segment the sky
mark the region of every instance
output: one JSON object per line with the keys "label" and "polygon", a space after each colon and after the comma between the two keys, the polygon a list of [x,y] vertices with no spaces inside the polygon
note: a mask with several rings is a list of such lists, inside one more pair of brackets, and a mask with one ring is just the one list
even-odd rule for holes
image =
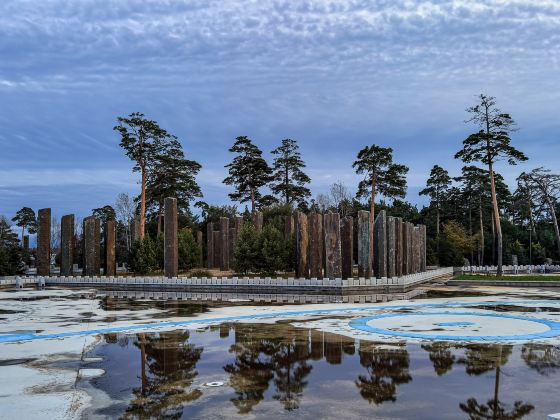
{"label": "sky", "polygon": [[246,1],[182,0],[3,0],[0,4],[0,214],[11,218],[20,207],[51,208],[54,215],[73,213],[84,217],[94,208],[114,203],[117,193],[139,194],[138,175],[131,171],[133,164],[119,147],[119,138],[113,130],[117,117],[140,111],[180,138],[187,156],[203,165],[198,180],[207,203],[228,204],[230,187],[222,184],[231,155],[228,151],[236,136],[247,135],[271,158],[270,152],[285,138],[298,140],[314,196],[326,192],[331,184],[340,180],[354,192],[360,179],[351,166],[360,148],[373,144],[394,148],[394,161],[409,166],[407,199],[421,207],[427,199],[418,195],[435,163],[457,176],[462,165],[452,157],[475,127],[464,122],[479,93],[495,96],[502,111],[510,113],[520,127],[511,140],[530,160],[513,168],[502,162],[495,167],[512,187],[519,172],[541,166],[560,172],[560,2],[549,0],[496,1],[304,0]]}

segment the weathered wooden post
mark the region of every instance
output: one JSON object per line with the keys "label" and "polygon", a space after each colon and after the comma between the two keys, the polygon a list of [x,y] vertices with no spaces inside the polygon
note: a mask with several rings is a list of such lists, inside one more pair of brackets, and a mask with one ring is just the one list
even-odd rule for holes
{"label": "weathered wooden post", "polygon": [[83,258],[84,262],[83,273],[84,276],[99,276],[100,272],[100,220],[92,215],[83,219],[84,248],[84,254]]}
{"label": "weathered wooden post", "polygon": [[61,220],[61,241],[60,243],[61,253],[60,276],[73,276],[73,260],[75,244],[74,221],[74,214],[63,216]]}
{"label": "weathered wooden post", "polygon": [[387,277],[387,231],[386,210],[381,210],[375,220],[374,229],[374,273],[377,278]]}
{"label": "weathered wooden post", "polygon": [[221,232],[219,231],[214,231],[212,232],[213,236],[213,240],[212,241],[214,250],[213,251],[214,258],[213,259],[213,268],[217,268],[218,269],[220,268],[221,260],[221,251],[222,253],[221,244]]}
{"label": "weathered wooden post", "polygon": [[228,242],[229,238],[229,219],[226,217],[220,217],[220,243],[221,241],[220,248],[221,252],[220,259],[220,270],[225,271],[229,270],[229,246]]}
{"label": "weathered wooden post", "polygon": [[345,279],[353,278],[353,231],[354,233],[353,224],[353,218],[350,216],[346,216],[341,222],[341,247],[342,269],[342,278]]}
{"label": "weathered wooden post", "polygon": [[198,261],[198,265],[199,267],[203,267],[203,232],[199,230],[196,233],[196,238],[197,244],[200,254],[200,261]]}
{"label": "weathered wooden post", "polygon": [[302,212],[298,211],[296,214],[296,277],[304,278],[309,276],[309,268],[308,255],[309,249],[307,216]]}
{"label": "weathered wooden post", "polygon": [[324,217],[325,245],[326,264],[325,267],[325,276],[330,279],[342,278],[342,263],[341,252],[340,229],[340,217],[338,213],[326,213]]}
{"label": "weathered wooden post", "polygon": [[105,245],[104,256],[104,276],[116,276],[116,222],[113,220],[109,220],[105,223],[104,230],[104,241]]}
{"label": "weathered wooden post", "polygon": [[255,229],[258,233],[262,233],[263,223],[263,216],[262,212],[253,212],[251,218],[252,216],[252,222]]}
{"label": "weathered wooden post", "polygon": [[323,215],[316,213],[311,213],[308,217],[308,230],[309,252],[309,276],[313,278],[323,279],[323,271],[324,263],[323,259],[324,251],[323,224]]}
{"label": "weathered wooden post", "polygon": [[178,233],[177,210],[177,199],[169,197],[164,199],[164,209],[165,213],[164,220],[164,268],[165,276],[169,278],[178,277]]}
{"label": "weathered wooden post", "polygon": [[403,274],[403,236],[402,229],[403,223],[402,218],[395,218],[395,275],[400,278]]}
{"label": "weathered wooden post", "polygon": [[392,278],[396,276],[396,223],[394,217],[389,216],[387,219],[387,277]]}
{"label": "weathered wooden post", "polygon": [[421,230],[422,233],[421,238],[421,271],[424,272],[427,270],[427,254],[426,256],[427,248],[426,250],[427,243],[426,245],[427,239],[427,230],[426,225],[422,225]]}
{"label": "weathered wooden post", "polygon": [[37,268],[37,275],[42,276],[50,276],[50,264],[51,258],[50,254],[51,250],[50,248],[51,242],[51,209],[48,208],[38,210],[38,221],[37,244],[37,260],[36,264]]}
{"label": "weathered wooden post", "polygon": [[412,266],[413,262],[412,260],[413,248],[413,226],[411,222],[406,222],[405,227],[406,233],[405,237],[406,253],[405,257],[406,259],[406,274],[412,274],[413,272]]}
{"label": "weathered wooden post", "polygon": [[235,219],[231,219],[233,220],[230,220],[230,224],[228,238],[228,245],[229,265],[230,269],[233,268],[234,263],[234,259],[235,247],[237,240],[237,231],[235,227]]}
{"label": "weathered wooden post", "polygon": [[284,233],[284,239],[287,240],[291,237],[294,232],[294,227],[295,223],[294,220],[294,216],[290,214],[291,215],[289,215],[285,217]]}
{"label": "weathered wooden post", "polygon": [[132,243],[140,239],[140,216],[136,215],[133,219],[131,223],[131,239]]}
{"label": "weathered wooden post", "polygon": [[213,226],[213,222],[208,222],[207,225],[207,268],[210,269],[214,268],[214,244],[213,240],[214,238],[213,234],[214,230]]}
{"label": "weathered wooden post", "polygon": [[367,211],[358,211],[358,271],[359,277],[370,278],[372,277],[372,261],[371,259],[372,253],[371,249],[372,245],[370,241],[371,236],[370,233],[370,213]]}

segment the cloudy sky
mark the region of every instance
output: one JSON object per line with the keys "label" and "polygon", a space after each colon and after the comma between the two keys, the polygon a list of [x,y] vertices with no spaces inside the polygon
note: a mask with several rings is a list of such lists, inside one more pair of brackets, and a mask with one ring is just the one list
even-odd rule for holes
{"label": "cloudy sky", "polygon": [[113,203],[117,192],[138,193],[137,176],[119,146],[114,127],[116,117],[140,110],[180,138],[188,156],[204,165],[198,179],[208,203],[227,203],[228,188],[221,183],[230,157],[227,149],[237,135],[248,135],[268,154],[285,137],[298,140],[311,177],[314,196],[339,179],[353,189],[359,180],[350,167],[359,149],[372,143],[393,147],[396,161],[409,166],[409,200],[421,204],[425,201],[416,195],[436,162],[457,175],[461,165],[452,158],[473,127],[465,123],[465,108],[473,104],[477,93],[495,95],[501,108],[512,114],[520,129],[512,141],[531,158],[526,164],[510,168],[501,163],[497,168],[511,184],[520,170],[543,165],[560,172],[560,2],[553,0],[485,1],[297,0],[256,1],[174,0],[2,0],[0,8],[0,213],[10,217],[21,206],[52,207],[54,214],[87,214],[92,208]]}

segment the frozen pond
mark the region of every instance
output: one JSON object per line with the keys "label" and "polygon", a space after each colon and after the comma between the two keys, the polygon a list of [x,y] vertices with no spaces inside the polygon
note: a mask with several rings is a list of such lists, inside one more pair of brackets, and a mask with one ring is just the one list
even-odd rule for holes
{"label": "frozen pond", "polygon": [[556,292],[534,290],[476,289],[443,289],[428,292],[427,298],[374,304],[260,305],[174,301],[119,300],[97,296],[95,291],[73,291],[61,290],[0,292],[0,375],[1,417],[106,417],[142,418],[151,417],[196,418],[266,417],[343,418],[542,418],[560,411],[556,396],[560,379],[560,305]]}

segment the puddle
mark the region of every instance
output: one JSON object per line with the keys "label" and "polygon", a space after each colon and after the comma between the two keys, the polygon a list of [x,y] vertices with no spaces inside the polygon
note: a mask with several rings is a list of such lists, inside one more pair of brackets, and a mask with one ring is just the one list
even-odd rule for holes
{"label": "puddle", "polygon": [[33,358],[22,358],[20,359],[10,359],[0,360],[0,367],[3,366],[10,366],[24,364],[31,362],[37,359]]}
{"label": "puddle", "polygon": [[[331,417],[358,418],[371,417],[373,408],[376,417],[407,418],[413,417],[437,419],[464,418],[486,411],[492,419],[496,407],[496,418],[529,418],[542,418],[559,408],[549,392],[560,382],[560,347],[540,345],[513,346],[484,344],[466,345],[438,342],[428,344],[390,345],[356,340],[336,334],[294,327],[284,322],[268,325],[227,323],[206,328],[200,331],[176,331],[157,333],[105,335],[101,343],[87,357],[103,357],[102,361],[89,363],[87,367],[105,370],[104,376],[91,379],[89,384],[109,395],[113,403],[92,410],[91,414],[119,417],[163,417],[184,418],[213,417],[242,417],[249,415],[275,418],[290,413],[308,418],[325,416],[325,408]],[[215,382],[222,383],[219,387],[205,386]],[[531,383],[531,392],[527,392],[526,383]]]}

